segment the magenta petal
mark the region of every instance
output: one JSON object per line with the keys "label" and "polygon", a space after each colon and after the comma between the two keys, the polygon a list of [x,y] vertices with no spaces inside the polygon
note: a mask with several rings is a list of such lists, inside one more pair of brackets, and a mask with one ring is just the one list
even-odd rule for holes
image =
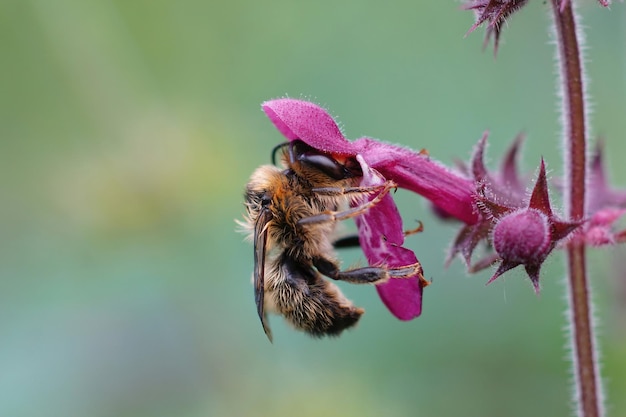
{"label": "magenta petal", "polygon": [[[411,278],[392,278],[387,282],[376,286],[380,298],[393,315],[399,319],[407,321],[417,317],[421,314],[422,306],[422,296],[423,288],[418,276]],[[408,249],[401,247],[396,247],[393,263],[389,260],[387,265],[394,266],[411,265],[411,259],[416,260],[414,253]]]}
{"label": "magenta petal", "polygon": [[[379,265],[383,264],[389,267],[399,267],[411,265],[418,262],[413,252],[401,246],[404,240],[404,235],[401,217],[391,195],[386,195],[380,202],[356,219],[361,245],[370,265]],[[423,285],[420,276],[416,275],[414,277],[398,279],[394,277],[385,283],[376,286],[378,292],[381,299],[394,316],[401,320],[411,320],[421,314]],[[358,154],[357,159],[361,165],[364,174],[361,186],[370,186],[384,183],[385,179],[378,173],[370,168],[362,157]]]}
{"label": "magenta petal", "polygon": [[590,226],[610,226],[626,213],[626,209],[610,207],[596,211],[598,212],[594,213],[590,220]]}
{"label": "magenta petal", "polygon": [[402,147],[366,138],[361,138],[354,142],[357,152],[361,154],[370,166],[380,172],[384,177],[392,179],[401,187],[417,193],[428,199],[434,204],[448,214],[470,225],[478,222],[478,215],[474,210],[474,181],[450,170],[427,156]]}
{"label": "magenta petal", "polygon": [[332,117],[322,108],[310,102],[285,98],[267,101],[262,104],[263,110],[281,133],[289,140],[301,139],[313,148],[329,153],[348,154],[354,154],[353,145],[344,136]]}

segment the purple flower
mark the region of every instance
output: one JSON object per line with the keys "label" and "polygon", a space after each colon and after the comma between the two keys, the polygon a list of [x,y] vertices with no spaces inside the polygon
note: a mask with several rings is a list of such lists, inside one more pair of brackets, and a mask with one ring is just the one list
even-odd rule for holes
{"label": "purple flower", "polygon": [[[370,264],[376,264],[383,263],[391,267],[399,267],[414,264],[418,262],[414,253],[410,250],[403,247],[404,239],[404,234],[401,217],[391,195],[387,194],[382,201],[362,215],[356,218],[360,244],[367,259]],[[421,275],[406,279],[392,279],[376,287],[381,300],[396,317],[402,320],[409,320],[420,315],[422,307],[422,290],[428,283]],[[362,186],[371,186],[385,183],[385,178],[369,166],[362,155],[357,155],[357,159],[361,165],[363,172]]]}
{"label": "purple flower", "polygon": [[471,267],[471,257],[478,244],[489,239],[494,222],[494,218],[481,209],[489,201],[496,201],[509,207],[517,208],[522,207],[525,196],[525,188],[517,170],[517,157],[524,135],[518,135],[505,156],[498,172],[490,173],[484,164],[484,154],[487,143],[488,132],[485,132],[476,146],[468,166],[463,163],[459,162],[460,168],[473,179],[476,193],[475,197],[478,220],[473,223],[468,223],[462,227],[454,240],[447,257],[446,264],[450,263],[457,254],[461,254],[471,273],[486,268],[496,260],[493,256],[488,256]]}
{"label": "purple flower", "polygon": [[[552,211],[543,161],[531,196],[526,193],[526,178],[519,175],[516,161],[524,135],[518,135],[504,158],[499,170],[495,172],[488,171],[483,161],[487,140],[487,132],[480,140],[468,165],[459,162],[458,170],[454,171],[431,159],[425,151],[420,152],[365,137],[352,141],[347,140],[333,119],[324,109],[310,102],[290,99],[278,99],[263,103],[262,108],[281,133],[290,140],[302,140],[310,146],[339,160],[349,157],[356,158],[362,170],[361,186],[375,186],[389,180],[430,200],[438,217],[461,221],[461,228],[451,247],[447,263],[459,253],[464,258],[470,272],[476,272],[499,261],[499,265],[489,283],[517,265],[523,265],[537,292],[539,288],[539,271],[550,252],[584,222],[570,222],[559,219]],[[405,234],[403,230],[402,221],[391,195],[386,195],[381,202],[356,218],[360,244],[370,265],[384,264],[392,268],[411,265],[418,262],[413,252],[403,247]],[[613,204],[624,205],[624,194],[610,190],[606,184],[600,162],[596,162],[593,177],[596,184],[597,199],[604,202],[584,232],[576,233],[585,239],[597,242],[614,242],[626,240],[626,232],[613,233],[608,229],[618,217],[625,212],[624,207],[604,207]],[[377,287],[381,300],[398,319],[408,320],[420,315],[422,307],[422,290],[428,283],[421,273],[407,279],[393,278]],[[474,251],[482,241],[490,253],[472,265],[471,260]]]}
{"label": "purple flower", "polygon": [[[475,16],[475,22],[468,31],[467,35],[471,33],[483,24],[487,24],[484,45],[485,48],[493,35],[494,41],[494,54],[497,54],[501,34],[503,26],[513,14],[523,8],[528,2],[528,0],[468,0],[460,7],[464,10],[470,10],[474,12]],[[561,13],[572,0],[560,0],[560,9]],[[612,1],[608,0],[598,0],[599,4],[604,7],[609,7]]]}
{"label": "purple flower", "polygon": [[[299,139],[316,149],[338,157],[356,157],[363,171],[362,186],[376,185],[390,179],[399,186],[416,192],[431,200],[441,211],[468,224],[475,223],[478,219],[473,206],[473,180],[455,172],[434,161],[423,153],[417,153],[406,148],[366,138],[361,138],[351,142],[346,139],[333,119],[324,109],[310,102],[291,99],[278,99],[264,102],[262,108],[279,131],[289,140]],[[390,267],[400,267],[417,263],[416,255],[404,246],[404,231],[401,218],[391,195],[386,195],[381,202],[356,219],[361,247],[370,264],[384,264]],[[413,277],[400,279],[393,278],[376,287],[383,302],[396,317],[402,320],[409,320],[422,314],[422,288],[429,283],[419,274]]]}
{"label": "purple flower", "polygon": [[485,47],[493,35],[494,39],[494,54],[497,54],[502,27],[502,24],[515,12],[519,10],[526,4],[528,0],[470,0],[461,7],[466,10],[471,10],[475,12],[476,21],[473,26],[469,29],[468,34],[472,32],[482,24],[488,21],[485,40]]}
{"label": "purple flower", "polygon": [[483,200],[483,211],[494,220],[492,239],[494,249],[501,260],[500,265],[488,283],[492,282],[505,272],[519,265],[523,265],[537,293],[539,292],[539,273],[541,266],[547,257],[559,242],[580,226],[582,222],[569,222],[561,220],[552,212],[548,191],[545,167],[542,159],[535,186],[526,207],[516,209],[495,204],[487,199]]}
{"label": "purple flower", "polygon": [[346,156],[362,155],[367,164],[385,177],[394,181],[401,187],[422,195],[444,212],[457,219],[469,224],[475,223],[478,219],[473,207],[474,184],[472,179],[460,173],[456,172],[433,160],[424,152],[416,152],[410,149],[365,137],[352,141],[346,139],[333,119],[324,109],[311,102],[285,98],[268,101],[262,104],[263,110],[281,133],[289,140],[299,139],[318,150],[331,154]]}
{"label": "purple flower", "polygon": [[604,165],[603,146],[603,142],[599,141],[592,156],[590,167],[589,201],[589,210],[592,214],[602,209],[609,208],[626,207],[626,190],[616,190],[611,187],[608,181]]}
{"label": "purple flower", "polygon": [[603,153],[603,144],[600,140],[592,156],[590,165],[588,207],[589,218],[575,238],[581,240],[593,246],[601,246],[609,244],[623,243],[626,230],[616,232],[613,228],[614,224],[626,213],[626,191],[613,189],[610,185],[605,171]]}
{"label": "purple flower", "polygon": [[[504,158],[499,171],[490,173],[484,165],[484,153],[487,142],[487,132],[478,142],[468,168],[464,167],[465,172],[470,170],[476,185],[476,206],[480,216],[476,223],[465,225],[460,231],[454,241],[448,256],[448,263],[457,253],[462,255],[471,272],[479,271],[499,261],[499,266],[488,283],[492,282],[505,272],[519,265],[523,265],[537,293],[539,290],[539,275],[540,267],[558,243],[580,226],[582,222],[569,222],[561,220],[553,213],[550,202],[545,167],[543,160],[531,196],[527,198],[523,179],[519,176],[516,162],[523,135],[518,135]],[[490,253],[471,266],[471,257],[478,244],[483,241],[489,244]]]}

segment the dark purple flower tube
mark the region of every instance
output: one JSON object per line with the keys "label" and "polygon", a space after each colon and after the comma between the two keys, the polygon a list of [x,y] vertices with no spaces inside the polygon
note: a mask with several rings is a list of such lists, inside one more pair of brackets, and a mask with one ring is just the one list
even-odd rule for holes
{"label": "dark purple flower tube", "polygon": [[477,214],[474,210],[474,181],[470,179],[452,171],[423,153],[418,153],[409,149],[368,138],[360,138],[354,142],[358,154],[361,154],[371,167],[380,172],[383,176],[396,182],[400,187],[414,192],[428,199],[437,207],[453,217],[467,224],[474,224],[478,219]]}

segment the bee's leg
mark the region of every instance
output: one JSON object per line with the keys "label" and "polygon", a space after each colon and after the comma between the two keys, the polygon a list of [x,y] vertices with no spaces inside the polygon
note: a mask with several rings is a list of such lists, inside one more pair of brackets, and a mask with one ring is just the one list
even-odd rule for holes
{"label": "bee's leg", "polygon": [[346,236],[338,239],[333,242],[333,247],[336,248],[348,248],[359,247],[360,245],[359,238],[357,234]]}
{"label": "bee's leg", "polygon": [[340,271],[337,265],[332,261],[322,257],[318,257],[313,260],[313,264],[319,272],[333,279],[358,284],[376,284],[381,283],[391,278],[408,278],[416,275],[421,276],[422,272],[421,263],[417,263],[405,266],[391,268],[380,266],[372,266],[352,269],[344,271]]}
{"label": "bee's leg", "polygon": [[[320,214],[303,218],[298,221],[298,224],[307,224],[320,223],[334,221],[339,221],[358,216],[362,214],[379,203],[390,190],[396,187],[396,184],[392,181],[387,181],[379,186],[369,187],[331,188],[333,187],[323,188],[327,191],[326,195],[335,195],[330,193],[332,189],[336,195],[342,195],[351,192],[360,192],[358,191],[350,191],[348,190],[358,189],[362,190],[366,189],[370,192],[379,190],[379,193],[372,199],[358,206],[342,211],[326,211]],[[362,193],[365,191],[359,191]]]}
{"label": "bee's leg", "polygon": [[[356,247],[360,246],[359,238],[357,234],[349,235],[338,239],[333,242],[333,248],[349,248]],[[403,231],[405,237],[414,234],[419,233],[423,231],[423,225],[420,220],[419,226],[413,229]]]}
{"label": "bee's leg", "polygon": [[386,188],[396,188],[397,186],[393,181],[389,180],[382,184],[371,186],[347,187],[314,187],[311,191],[317,194],[332,196],[336,196],[348,194],[366,194],[384,190]]}

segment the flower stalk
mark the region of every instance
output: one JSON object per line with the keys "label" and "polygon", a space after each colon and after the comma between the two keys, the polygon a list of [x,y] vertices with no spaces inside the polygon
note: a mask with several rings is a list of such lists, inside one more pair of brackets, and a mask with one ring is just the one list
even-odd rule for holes
{"label": "flower stalk", "polygon": [[[552,0],[552,6],[556,31],[562,88],[562,111],[565,146],[564,160],[566,182],[564,192],[566,210],[570,220],[576,221],[585,219],[586,200],[587,144],[587,112],[585,99],[583,62],[572,2],[562,2],[558,0]],[[578,415],[582,417],[600,417],[603,413],[596,354],[591,302],[586,265],[586,247],[583,241],[572,239],[567,245],[566,250],[568,278],[567,282],[570,313],[570,323],[575,385]]]}

